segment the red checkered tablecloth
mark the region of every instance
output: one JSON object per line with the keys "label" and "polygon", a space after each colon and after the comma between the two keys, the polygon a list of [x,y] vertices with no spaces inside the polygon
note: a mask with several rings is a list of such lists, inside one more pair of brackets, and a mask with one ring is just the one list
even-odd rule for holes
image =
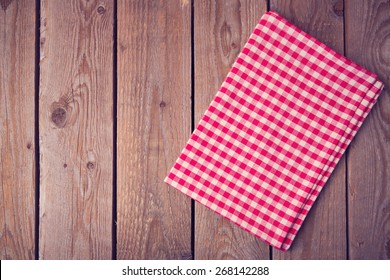
{"label": "red checkered tablecloth", "polygon": [[233,65],[231,70],[166,178],[165,182],[278,249],[287,250],[291,244],[310,209],[336,165],[377,99],[383,85],[374,74],[352,62],[293,25],[272,10],[262,17]]}

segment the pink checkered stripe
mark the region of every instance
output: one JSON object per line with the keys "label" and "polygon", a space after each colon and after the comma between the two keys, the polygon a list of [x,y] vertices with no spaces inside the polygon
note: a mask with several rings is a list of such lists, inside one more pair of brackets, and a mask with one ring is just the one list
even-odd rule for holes
{"label": "pink checkered stripe", "polygon": [[221,87],[165,180],[167,183],[278,249],[287,250],[290,246],[309,211],[336,165],[374,104],[383,86],[376,75],[346,59],[293,25],[274,12],[268,12],[262,18],[237,58]]}

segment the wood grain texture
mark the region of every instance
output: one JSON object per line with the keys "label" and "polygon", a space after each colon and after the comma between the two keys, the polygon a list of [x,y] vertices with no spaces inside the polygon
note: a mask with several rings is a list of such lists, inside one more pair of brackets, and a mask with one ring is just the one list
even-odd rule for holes
{"label": "wood grain texture", "polygon": [[[266,10],[266,1],[238,1],[234,0],[224,1],[215,1],[202,0],[194,2],[194,41],[195,93],[195,124],[197,124],[221,85],[232,65],[262,15]],[[269,246],[249,233],[243,230],[224,218],[196,202],[195,209],[195,259],[269,259]]]}
{"label": "wood grain texture", "polygon": [[[273,250],[273,259],[346,259],[346,195],[345,174],[346,170],[345,157],[342,157],[335,170],[319,196],[318,200],[312,208],[289,251],[284,252]],[[343,53],[344,42],[343,39],[343,0],[337,0],[328,1],[304,0],[298,1],[296,0],[271,0],[271,9],[277,12],[304,31],[318,39],[340,53]]]}
{"label": "wood grain texture", "polygon": [[349,246],[349,254],[351,259],[390,259],[390,128],[390,1],[384,1],[346,0],[346,52],[347,56],[378,75],[381,81],[385,82],[385,89],[355,138],[351,145],[348,156]]}
{"label": "wood grain texture", "polygon": [[82,1],[77,0],[67,1],[53,1],[47,0],[41,2],[41,37],[39,118],[40,148],[40,224],[39,255],[41,259],[109,259],[112,255],[112,163],[113,158],[112,73],[113,2],[108,0]]}
{"label": "wood grain texture", "polygon": [[164,179],[189,137],[191,126],[191,24],[191,8],[190,1],[172,1],[164,0],[130,1],[118,0],[118,170],[117,253],[119,259],[191,259],[191,202],[189,198],[163,182]]}
{"label": "wood grain texture", "polygon": [[0,18],[0,139],[0,259],[33,259],[35,252],[34,238],[35,208],[35,154],[34,131],[34,105],[35,101],[34,78],[35,43],[35,1],[1,1]]}

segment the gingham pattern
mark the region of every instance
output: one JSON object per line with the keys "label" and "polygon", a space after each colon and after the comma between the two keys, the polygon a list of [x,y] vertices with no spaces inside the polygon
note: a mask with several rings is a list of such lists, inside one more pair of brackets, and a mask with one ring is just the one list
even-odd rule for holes
{"label": "gingham pattern", "polygon": [[344,152],[374,104],[383,86],[376,75],[355,64],[291,24],[275,12],[268,12],[262,18],[247,42],[208,109],[165,180],[169,184],[233,222],[278,249],[287,250],[290,246],[312,205]]}

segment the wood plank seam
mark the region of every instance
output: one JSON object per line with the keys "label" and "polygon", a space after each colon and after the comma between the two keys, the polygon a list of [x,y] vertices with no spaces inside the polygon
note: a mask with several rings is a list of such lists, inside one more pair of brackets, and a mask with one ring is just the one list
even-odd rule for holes
{"label": "wood plank seam", "polygon": [[35,222],[34,226],[35,236],[34,245],[35,243],[35,249],[34,256],[37,261],[39,258],[39,223],[40,211],[39,207],[40,195],[40,158],[39,123],[39,102],[40,82],[40,41],[40,21],[41,17],[40,8],[40,0],[36,0],[35,3],[36,8],[35,15],[35,56],[34,79],[35,101],[34,105],[35,109],[34,119],[34,134],[35,156],[35,167],[36,165],[35,174]]}
{"label": "wood plank seam", "polygon": [[[191,32],[191,134],[195,128],[195,52],[194,47],[195,49],[194,28],[194,1],[196,0],[191,0],[191,12],[190,10],[191,18],[191,28],[190,26]],[[195,221],[195,200],[191,198],[191,248],[192,260],[196,259],[195,258]]]}
{"label": "wood plank seam", "polygon": [[112,216],[112,259],[117,261],[117,175],[118,177],[117,168],[117,139],[118,135],[117,131],[118,105],[118,27],[117,20],[118,22],[117,0],[114,0],[113,3],[113,51],[112,59],[113,69],[113,99],[112,97],[113,105],[113,156],[112,169],[113,176],[112,181],[113,185]]}

